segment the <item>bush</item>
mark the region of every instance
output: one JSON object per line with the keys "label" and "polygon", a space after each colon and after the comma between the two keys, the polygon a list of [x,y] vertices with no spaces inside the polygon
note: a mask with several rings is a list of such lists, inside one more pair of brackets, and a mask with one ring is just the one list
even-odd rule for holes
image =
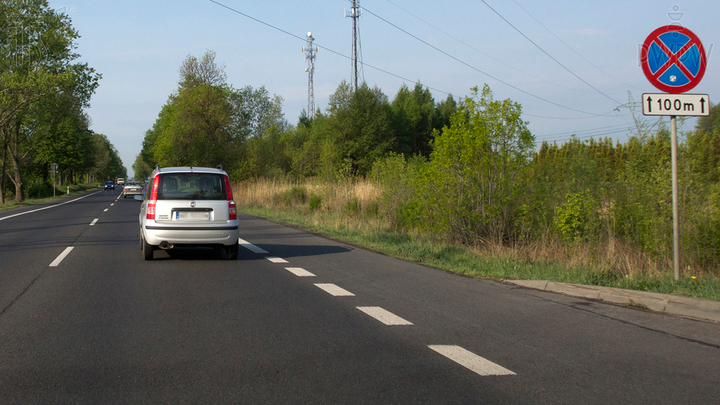
{"label": "bush", "polygon": [[305,187],[300,186],[296,186],[284,191],[273,195],[272,199],[273,205],[283,205],[287,207],[290,207],[296,204],[304,204],[307,200],[307,191]]}
{"label": "bush", "polygon": [[352,216],[357,216],[361,211],[361,205],[358,199],[355,197],[345,203],[343,210],[345,214]]}
{"label": "bush", "polygon": [[322,197],[316,194],[311,194],[309,198],[309,208],[311,212],[317,211],[318,210],[322,208]]}
{"label": "bush", "polygon": [[368,202],[364,210],[365,215],[369,217],[377,217],[379,214],[379,202],[375,201],[371,201],[369,202]]}
{"label": "bush", "polygon": [[48,190],[51,190],[51,187],[43,183],[33,183],[28,187],[27,191],[27,197],[32,199],[35,198],[43,198],[49,196]]}

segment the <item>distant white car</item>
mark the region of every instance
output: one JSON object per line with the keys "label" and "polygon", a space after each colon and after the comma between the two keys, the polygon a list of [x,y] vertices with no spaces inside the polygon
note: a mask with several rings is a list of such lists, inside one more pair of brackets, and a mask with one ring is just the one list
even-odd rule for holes
{"label": "distant white car", "polygon": [[130,181],[125,184],[123,191],[123,198],[127,198],[129,196],[138,195],[142,195],[143,186],[140,182],[134,181]]}
{"label": "distant white car", "polygon": [[157,167],[150,176],[144,195],[133,197],[142,202],[139,216],[140,234],[140,246],[145,260],[151,260],[155,249],[171,249],[177,246],[200,247],[209,247],[225,250],[228,260],[236,260],[238,255],[239,221],[228,174],[220,168],[180,167],[161,168]]}
{"label": "distant white car", "polygon": [[118,184],[116,185],[123,185],[124,183],[124,178],[118,178],[116,183]]}

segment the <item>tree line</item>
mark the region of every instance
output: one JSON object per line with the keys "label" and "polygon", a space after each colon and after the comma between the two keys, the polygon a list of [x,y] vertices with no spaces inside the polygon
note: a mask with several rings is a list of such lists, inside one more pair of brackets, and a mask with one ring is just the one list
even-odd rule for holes
{"label": "tree line", "polygon": [[91,119],[85,112],[102,76],[86,64],[77,62],[76,41],[79,36],[67,15],[53,11],[45,0],[24,0],[0,3],[0,141],[2,145],[0,177],[0,203],[4,203],[8,197],[20,202],[29,197],[42,197],[52,194],[51,163],[57,163],[61,182],[66,184],[80,182],[101,181],[106,178],[126,177],[126,171],[116,150],[107,137],[90,131]]}
{"label": "tree line", "polygon": [[178,89],[170,95],[152,128],[146,131],[142,148],[133,165],[136,175],[147,176],[154,166],[194,165],[214,166],[221,163],[235,180],[284,175],[300,178],[323,176],[330,178],[368,175],[375,161],[391,153],[429,156],[433,131],[445,126],[458,105],[451,95],[443,102],[436,104],[428,89],[418,84],[413,90],[403,85],[392,104],[379,88],[371,88],[365,84],[353,91],[344,81],[331,97],[327,112],[317,111],[311,120],[304,110],[297,125],[289,125],[282,112],[282,98],[270,95],[264,87],[255,90],[249,86],[237,90],[227,83],[224,67],[215,61],[216,54],[210,50],[200,58],[188,56],[181,65]]}

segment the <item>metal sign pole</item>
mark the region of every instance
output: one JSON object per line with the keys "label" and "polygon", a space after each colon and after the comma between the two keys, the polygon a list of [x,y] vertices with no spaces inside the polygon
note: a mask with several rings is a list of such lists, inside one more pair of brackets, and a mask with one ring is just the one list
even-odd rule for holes
{"label": "metal sign pole", "polygon": [[676,116],[671,116],[671,148],[672,170],[672,183],[673,205],[673,248],[674,276],[675,280],[679,280],[680,276],[680,263],[679,252],[680,248],[679,233],[679,219],[678,196],[678,176],[677,153],[677,129]]}

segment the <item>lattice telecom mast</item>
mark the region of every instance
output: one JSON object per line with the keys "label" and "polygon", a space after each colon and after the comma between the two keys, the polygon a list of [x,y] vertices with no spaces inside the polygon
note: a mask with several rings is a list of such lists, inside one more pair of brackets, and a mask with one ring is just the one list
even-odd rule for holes
{"label": "lattice telecom mast", "polygon": [[307,32],[307,42],[306,46],[302,48],[305,56],[308,66],[305,70],[308,74],[308,116],[311,120],[314,116],[315,109],[314,90],[314,85],[313,80],[316,55],[319,50],[319,47],[313,47],[314,38],[311,32]]}
{"label": "lattice telecom mast", "polygon": [[352,59],[351,82],[355,90],[357,89],[358,85],[358,42],[359,36],[358,19],[362,14],[362,10],[358,4],[358,0],[350,0],[352,4],[350,12],[345,11],[345,16],[353,19],[352,47]]}

